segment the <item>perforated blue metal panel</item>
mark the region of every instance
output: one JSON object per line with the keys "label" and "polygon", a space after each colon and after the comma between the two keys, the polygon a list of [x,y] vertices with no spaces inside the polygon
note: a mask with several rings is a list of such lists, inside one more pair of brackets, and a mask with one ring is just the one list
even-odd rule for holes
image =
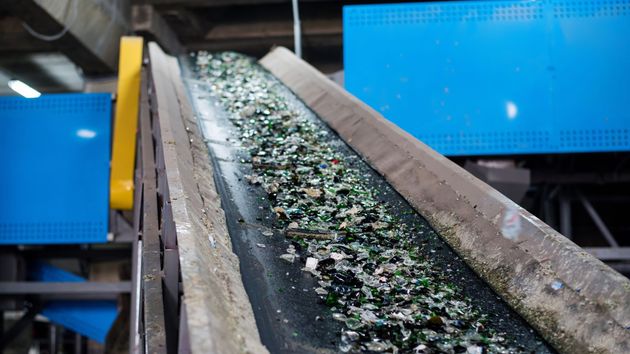
{"label": "perforated blue metal panel", "polygon": [[347,89],[405,130],[445,155],[475,155],[615,151],[630,150],[630,0],[467,1],[388,5],[344,6],[344,39],[345,85]]}
{"label": "perforated blue metal panel", "polygon": [[105,242],[107,238],[111,111],[111,98],[109,94],[60,94],[42,96],[36,99],[27,99],[19,97],[0,97],[0,155],[3,159],[0,174],[0,244],[39,244]]}

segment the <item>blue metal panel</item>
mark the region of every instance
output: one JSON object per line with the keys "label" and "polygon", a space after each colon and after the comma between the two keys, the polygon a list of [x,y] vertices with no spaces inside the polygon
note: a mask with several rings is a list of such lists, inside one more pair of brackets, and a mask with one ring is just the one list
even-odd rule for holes
{"label": "blue metal panel", "polygon": [[0,153],[2,157],[2,167],[0,171],[0,244],[35,244],[107,242],[111,107],[111,96],[107,94],[61,94],[42,96],[36,99],[27,99],[19,97],[0,97]]}
{"label": "blue metal panel", "polygon": [[630,0],[547,0],[543,1],[465,1],[386,5],[344,6],[344,38],[345,84],[347,89],[405,130],[445,155],[474,155],[616,151],[630,150],[630,39]]}
{"label": "blue metal panel", "polygon": [[[116,301],[110,300],[99,300],[77,301],[56,300],[48,302],[42,311],[42,315],[46,317],[51,321],[83,335],[100,343],[104,344],[107,335],[118,313],[117,305]],[[29,270],[29,274],[30,280],[47,282],[85,282],[83,278],[64,270],[42,262],[35,262]]]}

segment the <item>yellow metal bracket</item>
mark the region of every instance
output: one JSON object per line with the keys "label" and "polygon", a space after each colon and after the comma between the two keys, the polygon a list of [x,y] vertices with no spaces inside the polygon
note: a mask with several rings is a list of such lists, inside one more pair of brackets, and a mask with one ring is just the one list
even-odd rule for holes
{"label": "yellow metal bracket", "polygon": [[121,38],[120,47],[116,103],[110,183],[110,208],[115,209],[132,209],[133,205],[135,152],[136,152],[136,135],[138,118],[143,42],[142,37],[132,37],[126,36]]}

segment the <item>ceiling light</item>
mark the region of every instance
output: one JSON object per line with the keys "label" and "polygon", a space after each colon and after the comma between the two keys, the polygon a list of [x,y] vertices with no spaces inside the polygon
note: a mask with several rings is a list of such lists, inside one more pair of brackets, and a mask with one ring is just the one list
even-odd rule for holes
{"label": "ceiling light", "polygon": [[17,93],[26,98],[37,98],[41,96],[41,93],[31,87],[25,83],[19,80],[11,80],[7,82],[9,87],[10,88]]}

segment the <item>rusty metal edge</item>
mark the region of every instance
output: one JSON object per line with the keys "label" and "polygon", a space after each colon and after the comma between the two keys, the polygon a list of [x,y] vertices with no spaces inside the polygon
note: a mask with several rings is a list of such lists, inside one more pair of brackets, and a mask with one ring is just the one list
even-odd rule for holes
{"label": "rusty metal edge", "polygon": [[[408,134],[296,56],[286,48],[278,47],[261,59],[259,63],[284,83],[334,130],[398,191],[420,214],[424,216],[459,255],[515,310],[522,316],[552,345],[561,353],[615,353],[630,352],[630,281],[589,254],[528,212],[457,165]],[[508,218],[516,228],[517,232],[505,232],[501,227]]]}
{"label": "rusty metal edge", "polygon": [[175,228],[184,291],[183,304],[186,308],[186,316],[190,348],[193,353],[267,353],[266,349],[261,343],[250,303],[242,283],[238,259],[233,252],[219,196],[214,185],[213,173],[207,149],[202,140],[183,84],[177,59],[164,53],[156,43],[151,42],[148,46],[150,63],[156,106],[154,119],[157,119],[160,140],[156,142],[162,152],[168,190],[163,203],[169,204]]}

